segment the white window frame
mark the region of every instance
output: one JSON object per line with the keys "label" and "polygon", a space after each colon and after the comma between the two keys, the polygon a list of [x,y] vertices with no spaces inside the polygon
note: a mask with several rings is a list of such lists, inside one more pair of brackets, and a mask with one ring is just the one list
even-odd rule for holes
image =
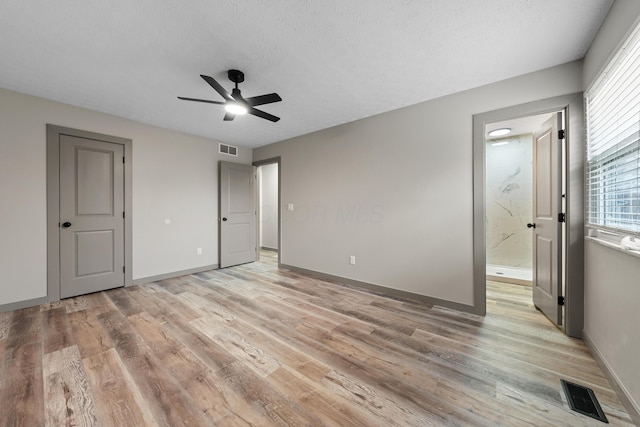
{"label": "white window frame", "polygon": [[640,25],[638,25],[618,50],[603,72],[585,94],[585,110],[587,142],[585,189],[585,220],[587,235],[614,244],[620,243],[621,237],[630,236],[640,238]]}

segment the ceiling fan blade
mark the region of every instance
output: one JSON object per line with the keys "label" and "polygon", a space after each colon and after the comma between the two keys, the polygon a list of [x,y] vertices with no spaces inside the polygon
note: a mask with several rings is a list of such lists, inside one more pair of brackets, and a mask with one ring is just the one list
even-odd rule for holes
{"label": "ceiling fan blade", "polygon": [[230,121],[234,120],[235,116],[234,114],[227,112],[226,113],[223,120],[226,121]]}
{"label": "ceiling fan blade", "polygon": [[205,75],[201,75],[201,79],[202,78],[213,88],[226,100],[229,101],[233,100],[232,96],[214,79],[211,77]]}
{"label": "ceiling fan blade", "polygon": [[223,105],[225,103],[223,102],[215,101],[199,99],[184,97],[178,97],[178,99],[190,101],[193,101],[207,103]]}
{"label": "ceiling fan blade", "polygon": [[264,119],[269,120],[273,122],[277,122],[281,119],[278,117],[252,107],[248,109],[248,113]]}
{"label": "ceiling fan blade", "polygon": [[251,106],[257,106],[277,102],[282,101],[282,98],[276,93],[267,94],[248,98],[244,100]]}

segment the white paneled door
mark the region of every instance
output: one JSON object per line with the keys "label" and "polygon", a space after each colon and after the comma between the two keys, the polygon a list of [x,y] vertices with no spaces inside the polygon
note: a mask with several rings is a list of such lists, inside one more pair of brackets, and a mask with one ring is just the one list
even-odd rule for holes
{"label": "white paneled door", "polygon": [[220,178],[219,183],[220,205],[220,268],[257,261],[256,185],[256,168],[250,165],[227,162],[220,162]]}
{"label": "white paneled door", "polygon": [[124,145],[67,135],[60,135],[60,293],[63,298],[124,286]]}

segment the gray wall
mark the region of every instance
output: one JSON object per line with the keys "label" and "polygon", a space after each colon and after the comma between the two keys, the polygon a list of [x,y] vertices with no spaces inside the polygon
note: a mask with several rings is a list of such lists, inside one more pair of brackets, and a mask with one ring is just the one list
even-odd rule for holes
{"label": "gray wall", "polygon": [[[47,100],[0,89],[0,128],[2,132],[0,147],[0,220],[4,226],[0,240],[0,305],[46,297],[46,152],[45,127],[47,123],[133,139],[133,280],[201,267],[218,263],[217,195],[218,189],[218,165],[217,142]],[[251,149],[240,149],[238,161],[249,164],[252,156]],[[203,254],[199,256],[195,252],[198,247],[203,248]],[[164,219],[168,219],[172,222],[167,226]]]}
{"label": "gray wall", "polygon": [[637,411],[640,411],[640,333],[638,329],[640,325],[640,285],[640,257],[621,252],[593,241],[585,241],[585,312],[584,337],[631,400]]}
{"label": "gray wall", "polygon": [[[473,203],[472,160],[472,114],[582,91],[582,62],[573,62],[332,128],[260,148],[254,150],[254,161],[281,156],[282,202],[281,263],[435,298],[469,306],[473,305],[472,207]],[[356,265],[349,265],[349,255],[356,255]],[[286,209],[288,203],[294,203],[294,212]]]}
{"label": "gray wall", "polygon": [[[588,240],[585,246],[585,317],[584,336],[618,382],[634,405],[636,412],[640,412],[640,334],[638,330],[640,323],[640,259]],[[637,21],[640,14],[640,1],[632,0],[616,0],[585,59],[584,74],[585,89],[591,85],[615,50]]]}
{"label": "gray wall", "polygon": [[260,200],[260,246],[273,249],[278,249],[278,165],[275,163],[260,166],[258,170],[259,174],[260,186],[259,196]]}

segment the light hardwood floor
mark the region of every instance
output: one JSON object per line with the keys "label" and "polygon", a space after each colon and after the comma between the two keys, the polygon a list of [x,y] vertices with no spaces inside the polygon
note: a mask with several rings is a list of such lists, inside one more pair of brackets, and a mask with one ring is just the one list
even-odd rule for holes
{"label": "light hardwood floor", "polygon": [[3,425],[126,426],[281,426],[292,425],[387,426],[467,425],[472,426],[598,426],[603,424],[569,410],[560,383],[561,377],[593,388],[612,426],[633,424],[584,344],[557,331],[531,304],[531,288],[488,282],[488,314],[485,318],[410,301],[389,298],[347,286],[323,281],[278,269],[272,254],[267,253],[262,262],[84,296],[42,306],[0,314],[0,421]]}

